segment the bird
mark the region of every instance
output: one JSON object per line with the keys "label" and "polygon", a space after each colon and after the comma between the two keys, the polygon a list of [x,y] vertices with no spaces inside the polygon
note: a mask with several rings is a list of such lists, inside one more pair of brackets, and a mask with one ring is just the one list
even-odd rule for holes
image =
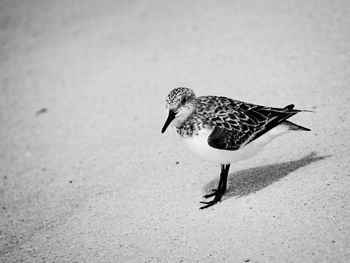
{"label": "bird", "polygon": [[192,151],[204,160],[210,161],[221,165],[220,179],[217,188],[212,190],[212,192],[203,196],[206,199],[213,197],[211,201],[200,201],[203,205],[199,209],[205,209],[219,203],[226,191],[228,175],[231,164],[251,157],[258,153],[269,143],[275,138],[292,131],[311,131],[309,129],[286,120],[299,112],[311,112],[307,110],[302,110],[294,109],[293,103],[282,108],[270,107],[258,105],[228,98],[223,96],[201,96],[197,97],[195,93],[192,89],[184,87],[178,87],[171,90],[166,97],[166,108],[168,112],[168,116],[161,130],[162,135],[171,123],[176,132]]}

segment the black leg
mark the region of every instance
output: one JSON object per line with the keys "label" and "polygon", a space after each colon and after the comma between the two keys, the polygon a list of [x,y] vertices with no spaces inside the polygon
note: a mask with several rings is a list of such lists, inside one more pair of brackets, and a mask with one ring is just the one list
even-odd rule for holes
{"label": "black leg", "polygon": [[221,188],[220,188],[222,192],[222,194],[224,194],[226,190],[227,186],[227,181],[230,165],[231,164],[227,164],[226,166],[225,164],[224,170],[225,168],[225,172],[222,177],[221,184]]}
{"label": "black leg", "polygon": [[205,206],[200,207],[200,209],[204,209],[209,207],[215,204],[220,201],[222,197],[226,190],[227,186],[227,181],[230,164],[226,164],[228,165],[221,165],[220,181],[219,182],[218,187],[217,189],[213,189],[213,193],[205,195],[204,198],[208,198],[214,196],[214,198],[212,201],[206,202],[199,202],[205,204]]}
{"label": "black leg", "polygon": [[221,190],[223,183],[223,182],[225,179],[225,174],[224,176],[226,165],[221,165],[221,169],[220,178],[217,189],[212,189],[212,193],[204,195],[204,196],[202,197],[207,198],[214,196]]}

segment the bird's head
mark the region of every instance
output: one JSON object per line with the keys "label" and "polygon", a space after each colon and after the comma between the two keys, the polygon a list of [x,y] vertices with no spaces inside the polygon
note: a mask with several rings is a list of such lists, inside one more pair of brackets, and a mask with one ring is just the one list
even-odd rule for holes
{"label": "bird's head", "polygon": [[174,89],[170,91],[166,98],[166,107],[169,112],[168,117],[161,131],[163,134],[170,123],[174,121],[174,124],[177,125],[181,124],[184,121],[194,112],[196,105],[196,97],[194,91],[188,88],[180,87]]}

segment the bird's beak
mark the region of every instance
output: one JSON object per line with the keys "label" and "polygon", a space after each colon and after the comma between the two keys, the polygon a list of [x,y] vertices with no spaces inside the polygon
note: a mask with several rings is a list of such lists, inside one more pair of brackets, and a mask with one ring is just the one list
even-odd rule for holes
{"label": "bird's beak", "polygon": [[171,122],[175,119],[176,114],[173,110],[169,110],[169,114],[167,119],[161,131],[161,133],[164,133],[167,128]]}

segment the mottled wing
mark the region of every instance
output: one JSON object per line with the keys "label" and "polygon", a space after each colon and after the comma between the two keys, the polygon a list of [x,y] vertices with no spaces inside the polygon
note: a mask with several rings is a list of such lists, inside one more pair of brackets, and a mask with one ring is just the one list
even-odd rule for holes
{"label": "mottled wing", "polygon": [[208,125],[214,128],[208,139],[208,144],[212,147],[219,149],[232,150],[236,150],[256,139],[288,118],[301,111],[293,109],[294,105],[289,105],[283,109],[267,107],[258,105],[250,104],[223,97],[208,96],[206,97],[199,97],[200,112],[201,112],[206,116],[212,116],[209,118],[201,118],[206,120]]}

